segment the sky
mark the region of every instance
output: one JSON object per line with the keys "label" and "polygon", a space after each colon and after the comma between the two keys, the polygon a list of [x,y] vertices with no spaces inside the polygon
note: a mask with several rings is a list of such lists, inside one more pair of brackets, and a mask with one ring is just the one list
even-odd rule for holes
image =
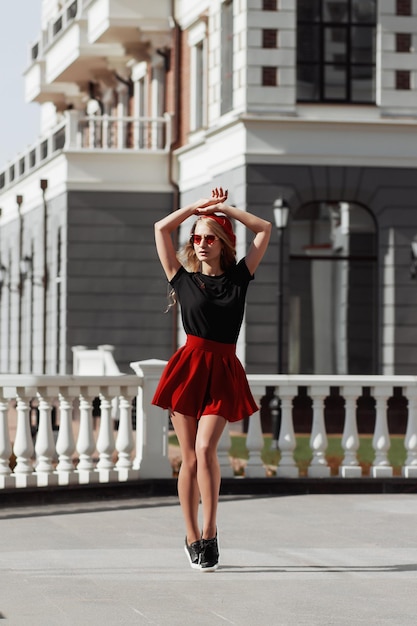
{"label": "sky", "polygon": [[36,103],[26,104],[24,96],[24,80],[23,73],[29,64],[29,54],[30,44],[39,38],[41,30],[41,10],[42,0],[0,0],[1,17],[0,24],[0,77],[2,85],[0,103],[0,172],[9,159],[13,159],[39,138],[40,105]]}

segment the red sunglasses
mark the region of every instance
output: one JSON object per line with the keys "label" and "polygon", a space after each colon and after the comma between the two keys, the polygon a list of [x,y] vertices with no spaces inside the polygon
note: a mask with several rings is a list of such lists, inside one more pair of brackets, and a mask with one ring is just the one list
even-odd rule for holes
{"label": "red sunglasses", "polygon": [[205,239],[206,243],[210,246],[214,244],[214,242],[219,238],[216,236],[211,234],[205,235],[192,234],[190,238],[190,242],[193,244],[200,245],[203,238]]}

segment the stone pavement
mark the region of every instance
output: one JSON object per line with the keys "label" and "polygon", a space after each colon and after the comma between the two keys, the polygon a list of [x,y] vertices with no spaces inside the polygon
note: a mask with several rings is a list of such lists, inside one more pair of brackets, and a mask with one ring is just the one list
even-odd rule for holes
{"label": "stone pavement", "polygon": [[350,494],[344,495],[222,496],[219,511],[219,530],[221,566],[216,573],[201,573],[190,568],[183,551],[184,532],[181,512],[175,497],[141,497],[121,500],[1,507],[0,512],[0,612],[3,623],[12,626],[114,626],[118,625],[195,626],[242,626],[387,625],[406,626],[416,624],[417,554],[416,526],[417,496],[413,494]]}

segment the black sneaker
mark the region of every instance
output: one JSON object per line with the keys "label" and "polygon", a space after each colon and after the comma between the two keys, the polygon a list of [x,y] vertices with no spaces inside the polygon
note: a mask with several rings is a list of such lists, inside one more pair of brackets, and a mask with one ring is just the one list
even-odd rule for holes
{"label": "black sneaker", "polygon": [[193,569],[200,569],[201,540],[197,540],[189,545],[185,537],[185,542],[184,549],[187,556],[189,560],[190,564]]}
{"label": "black sneaker", "polygon": [[201,540],[201,545],[200,568],[201,570],[207,572],[214,571],[218,568],[219,554],[217,535],[213,538],[208,540],[204,539]]}

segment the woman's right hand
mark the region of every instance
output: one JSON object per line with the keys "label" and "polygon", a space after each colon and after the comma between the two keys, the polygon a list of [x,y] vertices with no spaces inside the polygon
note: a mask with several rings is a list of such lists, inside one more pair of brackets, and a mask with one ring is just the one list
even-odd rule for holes
{"label": "woman's right hand", "polygon": [[215,205],[224,203],[227,199],[228,195],[228,191],[221,188],[213,188],[211,198],[207,199],[201,199],[197,202],[197,206],[195,214],[199,215],[199,209],[203,209],[211,207],[215,210]]}

